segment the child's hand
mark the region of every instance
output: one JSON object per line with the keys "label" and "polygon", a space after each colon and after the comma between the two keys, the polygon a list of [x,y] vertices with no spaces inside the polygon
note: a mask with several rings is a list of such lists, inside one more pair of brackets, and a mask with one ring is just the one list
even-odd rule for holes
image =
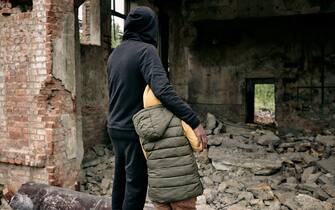
{"label": "child's hand", "polygon": [[207,145],[208,141],[207,136],[202,125],[200,123],[199,126],[194,129],[194,133],[195,133],[197,137],[200,142],[199,142],[202,146],[201,152],[203,149],[207,149]]}

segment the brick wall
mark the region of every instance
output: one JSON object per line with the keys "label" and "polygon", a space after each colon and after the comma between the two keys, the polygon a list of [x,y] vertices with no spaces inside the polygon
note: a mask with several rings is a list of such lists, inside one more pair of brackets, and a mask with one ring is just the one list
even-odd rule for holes
{"label": "brick wall", "polygon": [[39,0],[34,0],[32,11],[14,14],[5,17],[0,14],[0,143],[0,184],[11,185],[16,190],[21,183],[31,180],[62,186],[72,186],[79,170],[81,161],[80,152],[74,148],[81,148],[80,140],[76,134],[76,118],[75,93],[67,90],[61,80],[53,76],[53,48],[54,40],[62,35],[63,31],[64,14],[73,12],[73,1]]}

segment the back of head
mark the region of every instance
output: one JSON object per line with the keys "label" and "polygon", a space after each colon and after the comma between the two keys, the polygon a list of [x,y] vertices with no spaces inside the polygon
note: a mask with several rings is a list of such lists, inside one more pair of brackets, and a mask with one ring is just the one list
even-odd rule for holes
{"label": "back of head", "polygon": [[123,40],[133,40],[140,41],[151,44],[155,46],[157,46],[158,23],[155,12],[151,9],[148,7],[140,6],[142,7],[137,7],[131,10],[127,17],[125,24],[124,31]]}

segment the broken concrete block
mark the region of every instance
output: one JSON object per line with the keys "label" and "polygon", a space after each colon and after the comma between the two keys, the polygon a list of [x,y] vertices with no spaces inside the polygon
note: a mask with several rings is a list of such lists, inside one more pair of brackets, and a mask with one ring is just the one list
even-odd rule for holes
{"label": "broken concrete block", "polygon": [[327,202],[323,202],[311,196],[304,194],[300,194],[295,197],[295,201],[299,204],[300,208],[300,209],[309,210],[317,210],[315,209],[331,210],[333,209],[333,205]]}
{"label": "broken concrete block", "polygon": [[335,198],[335,185],[323,185],[322,188],[327,194],[334,198]]}
{"label": "broken concrete block", "polygon": [[224,132],[225,130],[224,126],[222,122],[219,122],[218,126],[213,130],[213,134],[216,135]]}
{"label": "broken concrete block", "polygon": [[109,188],[111,184],[112,180],[107,178],[103,178],[105,179],[102,179],[102,181],[100,185],[100,186],[102,190],[103,194],[107,194],[106,193]]}
{"label": "broken concrete block", "polygon": [[223,136],[219,135],[209,135],[208,138],[208,145],[213,146],[217,146],[221,145],[223,140]]}
{"label": "broken concrete block", "polygon": [[324,170],[332,174],[333,175],[335,175],[335,156],[333,156],[327,159],[324,159],[317,162],[317,165]]}
{"label": "broken concrete block", "polygon": [[320,143],[326,146],[330,146],[335,147],[335,136],[329,136],[317,135],[315,139],[315,141]]}
{"label": "broken concrete block", "polygon": [[101,157],[105,155],[105,148],[106,146],[102,144],[98,144],[96,145],[92,148],[96,154],[96,155]]}
{"label": "broken concrete block", "polygon": [[305,168],[301,177],[301,181],[304,182],[306,182],[309,178],[315,171],[315,167],[311,166],[312,167]]}
{"label": "broken concrete block", "polygon": [[279,200],[275,199],[273,200],[268,200],[264,201],[264,203],[266,207],[265,209],[277,210],[281,210],[281,202],[280,204]]}
{"label": "broken concrete block", "polygon": [[270,185],[269,185],[265,183],[263,183],[253,186],[247,188],[247,191],[252,192],[255,197],[262,200],[273,200],[274,198],[274,193],[273,193],[271,188]]}
{"label": "broken concrete block", "polygon": [[294,209],[298,210],[299,208],[298,203],[294,200],[295,196],[295,193],[293,192],[279,191],[275,191],[275,195],[278,199],[283,205],[288,207],[290,209]]}
{"label": "broken concrete block", "polygon": [[216,118],[213,114],[209,113],[207,113],[206,128],[206,130],[212,130],[216,128]]}
{"label": "broken concrete block", "polygon": [[250,201],[254,199],[254,195],[250,192],[241,192],[240,194],[239,192],[238,199],[240,200],[244,200],[248,202],[249,204],[250,202]]}
{"label": "broken concrete block", "polygon": [[250,153],[241,151],[229,150],[225,150],[221,147],[213,147],[215,148],[209,147],[209,157],[212,161],[213,166],[218,170],[227,169],[231,166],[246,168],[250,170],[255,174],[260,175],[268,175],[273,173],[279,170],[282,166],[282,162],[279,156],[275,154],[261,153]]}
{"label": "broken concrete block", "polygon": [[259,136],[255,136],[254,139],[257,143],[258,144],[264,146],[274,145],[278,145],[280,142],[280,138],[274,134],[274,133],[270,131],[266,131],[265,133],[264,131],[264,134]]}
{"label": "broken concrete block", "polygon": [[335,178],[332,174],[328,173],[329,174],[322,174],[322,175],[318,177],[317,182],[318,180],[318,183],[329,185],[335,185]]}

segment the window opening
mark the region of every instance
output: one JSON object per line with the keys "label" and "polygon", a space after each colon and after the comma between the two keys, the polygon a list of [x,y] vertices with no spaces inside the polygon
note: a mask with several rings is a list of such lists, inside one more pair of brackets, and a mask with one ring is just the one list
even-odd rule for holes
{"label": "window opening", "polygon": [[111,25],[112,23],[111,30],[112,28],[111,35],[112,35],[111,39],[112,48],[114,48],[118,46],[121,43],[123,34],[125,20],[126,18],[126,12],[128,12],[126,8],[128,8],[128,4],[130,4],[126,1],[118,0],[112,0],[111,3]]}

